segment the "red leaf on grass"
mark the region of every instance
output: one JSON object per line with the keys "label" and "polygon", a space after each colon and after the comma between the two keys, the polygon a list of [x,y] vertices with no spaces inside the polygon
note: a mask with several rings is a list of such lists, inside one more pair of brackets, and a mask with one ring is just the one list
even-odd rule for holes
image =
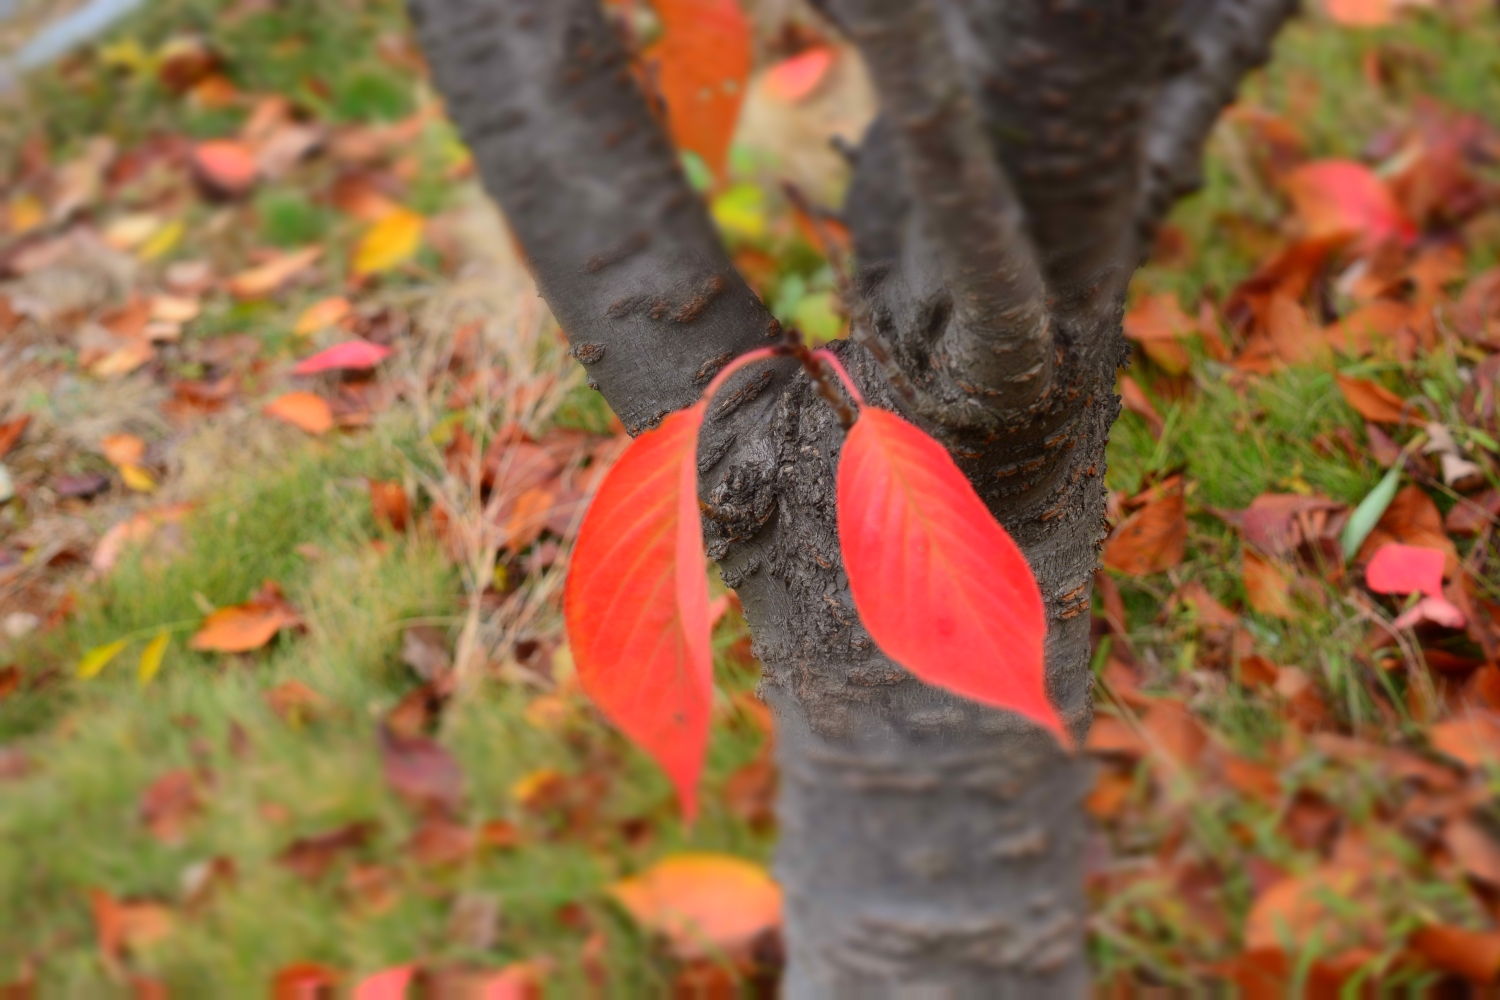
{"label": "red leaf on grass", "polygon": [[258,168],[254,152],[243,143],[231,140],[214,140],[199,144],[192,152],[192,165],[199,179],[214,192],[227,197],[237,197],[250,191],[258,179]]}
{"label": "red leaf on grass", "polygon": [[309,375],[334,370],[362,370],[374,367],[392,353],[390,348],[359,339],[353,339],[336,345],[303,360],[293,370],[294,375]]}
{"label": "red leaf on grass", "polygon": [[752,41],[749,21],[735,0],[654,0],[653,4],[664,28],[661,40],[646,53],[649,61],[656,63],[656,80],[667,106],[668,125],[677,147],[697,153],[716,173],[721,170],[736,124],[752,62]]}
{"label": "red leaf on grass", "polygon": [[1285,187],[1312,239],[1348,233],[1358,235],[1368,247],[1394,238],[1408,243],[1416,237],[1416,227],[1405,214],[1386,183],[1367,166],[1351,160],[1328,159],[1308,163],[1292,171],[1285,179]]}
{"label": "red leaf on grass", "polygon": [[405,1000],[407,989],[416,971],[413,965],[404,965],[387,969],[370,975],[354,986],[352,993],[352,1000]]}
{"label": "red leaf on grass", "polygon": [[1419,592],[1428,596],[1440,596],[1442,592],[1442,580],[1446,554],[1440,550],[1396,543],[1391,543],[1379,548],[1366,569],[1366,582],[1370,589],[1379,593],[1396,594],[1408,594]]}
{"label": "red leaf on grass", "polygon": [[866,406],[847,437],[838,469],[838,520],[841,549],[855,604],[863,623],[883,651],[922,680],[980,702],[1020,713],[1047,729],[1066,745],[1072,744],[1045,692],[1043,650],[1047,622],[1041,596],[1025,556],[986,508],[965,476],[940,444],[895,414]]}
{"label": "red leaf on grass", "polygon": [[581,525],[566,586],[564,616],[581,685],[608,718],[656,760],[674,782],[686,817],[696,813],[696,788],[707,743],[712,690],[707,581],[697,497],[696,443],[705,408],[701,403],[668,416],[659,427],[634,440],[606,476]]}

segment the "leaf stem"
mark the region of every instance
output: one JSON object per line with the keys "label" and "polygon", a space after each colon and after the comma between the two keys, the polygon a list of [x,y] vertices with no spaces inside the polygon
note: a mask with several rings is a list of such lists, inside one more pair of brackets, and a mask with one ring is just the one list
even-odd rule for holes
{"label": "leaf stem", "polygon": [[847,371],[838,357],[826,348],[821,348],[812,352],[813,356],[831,368],[857,406],[863,407],[865,402],[861,394]]}

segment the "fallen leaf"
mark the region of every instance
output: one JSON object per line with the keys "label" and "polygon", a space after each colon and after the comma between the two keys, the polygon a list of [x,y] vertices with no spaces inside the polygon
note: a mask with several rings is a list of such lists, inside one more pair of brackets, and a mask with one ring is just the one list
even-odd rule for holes
{"label": "fallen leaf", "polygon": [[1272,561],[1258,555],[1249,549],[1242,552],[1244,581],[1248,603],[1256,612],[1286,619],[1296,617],[1290,598],[1290,578],[1287,572]]}
{"label": "fallen leaf", "polygon": [[166,938],[173,931],[176,922],[173,913],[165,906],[155,902],[118,900],[107,892],[99,889],[90,889],[89,894],[98,948],[105,960],[113,966],[127,953],[147,948]]}
{"label": "fallen leaf", "polygon": [[1160,492],[1116,528],[1104,545],[1103,562],[1106,567],[1129,576],[1144,576],[1164,571],[1180,564],[1184,557],[1188,531],[1185,500],[1180,486]]}
{"label": "fallen leaf", "polygon": [[360,339],[353,339],[336,345],[302,360],[293,370],[294,375],[309,375],[335,370],[364,370],[374,367],[393,353],[390,348]]}
{"label": "fallen leaf", "polygon": [[329,700],[312,688],[297,679],[289,679],[278,684],[264,693],[264,698],[271,711],[289,725],[300,725],[310,721],[327,712],[331,706]]}
{"label": "fallen leaf", "polygon": [[82,679],[87,679],[95,676],[126,647],[129,640],[121,639],[91,649],[84,654],[75,671],[77,676]]}
{"label": "fallen leaf", "polygon": [[431,738],[420,735],[399,735],[382,725],[377,733],[383,772],[389,787],[415,808],[422,810],[434,808],[442,812],[453,813],[461,803],[465,778],[459,764],[446,748]]}
{"label": "fallen leaf", "polygon": [[163,630],[157,634],[143,650],[138,664],[137,677],[139,686],[149,685],[159,671],[171,639],[171,632]]}
{"label": "fallen leaf", "polygon": [[333,1000],[340,976],[337,971],[325,966],[310,962],[297,962],[280,969],[272,981],[271,1000]]}
{"label": "fallen leaf", "polygon": [[1191,356],[1180,341],[1198,331],[1197,321],[1182,310],[1175,293],[1168,292],[1141,296],[1123,318],[1123,329],[1128,338],[1141,344],[1148,357],[1169,374],[1183,374],[1191,366]]}
{"label": "fallen leaf", "polygon": [[1377,423],[1400,425],[1403,421],[1405,400],[1376,382],[1335,373],[1335,378],[1340,390],[1348,404],[1367,420]]}
{"label": "fallen leaf", "polygon": [[1227,522],[1239,528],[1245,540],[1266,556],[1289,557],[1305,544],[1315,545],[1337,537],[1343,522],[1338,515],[1345,509],[1343,505],[1324,497],[1267,493],[1257,496],[1243,512],[1215,511]]}
{"label": "fallen leaf", "polygon": [[475,831],[469,827],[441,816],[429,816],[423,820],[406,846],[406,852],[420,864],[429,867],[453,867],[463,864],[472,856],[479,845],[479,839]]}
{"label": "fallen leaf", "polygon": [[816,46],[776,63],[765,71],[763,79],[766,90],[777,98],[788,103],[798,103],[810,96],[826,76],[835,59],[835,50],[828,46]]}
{"label": "fallen leaf", "polygon": [[110,528],[99,541],[90,560],[90,569],[101,575],[110,573],[128,543],[145,541],[163,524],[179,522],[192,508],[192,503],[178,503],[140,512]]}
{"label": "fallen leaf", "polygon": [[333,427],[334,419],[330,405],[322,398],[314,393],[303,391],[293,391],[284,394],[264,405],[261,411],[266,415],[293,425],[310,434],[321,435]]}
{"label": "fallen leaf", "polygon": [[170,845],[180,844],[184,838],[185,828],[201,811],[203,804],[199,796],[197,775],[190,769],[177,769],[163,774],[147,788],[141,797],[138,808],[140,819],[152,836],[160,842]]}
{"label": "fallen leaf", "polygon": [[377,524],[385,526],[398,533],[404,532],[410,520],[410,501],[402,483],[394,481],[369,480],[368,485],[372,514]]}
{"label": "fallen leaf", "polygon": [[404,208],[399,208],[381,217],[362,238],[355,249],[351,269],[353,276],[362,277],[390,270],[412,258],[421,246],[426,220],[423,216]]}
{"label": "fallen leaf", "polygon": [[1479,769],[1500,762],[1500,719],[1486,712],[1474,710],[1466,715],[1440,722],[1429,729],[1428,736],[1434,748],[1472,769]]}
{"label": "fallen leaf", "polygon": [[4,458],[16,444],[29,425],[32,416],[28,413],[0,424],[0,459]]}
{"label": "fallen leaf", "polygon": [[1127,411],[1137,414],[1145,420],[1153,438],[1159,440],[1165,426],[1165,421],[1140,386],[1131,376],[1121,374],[1117,380],[1117,388],[1120,393],[1123,406]]}
{"label": "fallen leaf", "polygon": [[192,164],[195,175],[209,191],[221,197],[235,198],[245,195],[255,186],[258,176],[258,169],[254,152],[246,144],[233,140],[215,140],[201,143],[193,149]]}
{"label": "fallen leaf", "polygon": [[298,335],[307,336],[326,328],[337,325],[352,312],[352,305],[348,299],[343,297],[330,297],[313,304],[303,311],[296,322],[293,332]]}
{"label": "fallen leaf", "polygon": [[1282,182],[1311,240],[1354,234],[1361,238],[1367,248],[1393,238],[1407,244],[1417,236],[1416,227],[1405,214],[1386,183],[1367,166],[1351,160],[1328,159],[1307,163],[1291,171]]}
{"label": "fallen leaf", "polygon": [[414,965],[402,965],[375,973],[361,980],[353,987],[352,1000],[404,1000],[416,970]]}
{"label": "fallen leaf", "polygon": [[321,246],[310,246],[280,255],[265,263],[235,275],[228,280],[227,287],[234,296],[243,300],[262,299],[273,294],[294,277],[317,261],[323,252]]}
{"label": "fallen leaf", "polygon": [[1403,594],[1420,593],[1430,596],[1441,596],[1445,555],[1441,550],[1391,543],[1378,549],[1366,569],[1366,584],[1373,592],[1389,594]]}
{"label": "fallen leaf", "polygon": [[663,859],[636,876],[615,883],[607,890],[645,930],[664,935],[678,960],[691,961],[719,953],[744,961],[758,937],[781,926],[782,892],[762,867],[729,855],[700,853],[674,855]]}
{"label": "fallen leaf", "polygon": [[188,643],[194,650],[233,653],[250,651],[264,647],[280,630],[301,625],[301,616],[285,599],[278,585],[267,580],[251,600],[242,604],[221,608],[208,615],[200,629]]}
{"label": "fallen leaf", "polygon": [[1482,827],[1470,820],[1458,820],[1449,823],[1444,831],[1443,842],[1448,851],[1469,876],[1494,888],[1500,888],[1500,844]]}
{"label": "fallen leaf", "polygon": [[332,867],[343,853],[364,846],[375,833],[375,823],[367,821],[355,821],[320,834],[298,838],[290,843],[277,858],[279,863],[300,877],[310,881],[318,880]]}
{"label": "fallen leaf", "polygon": [[1442,517],[1433,501],[1421,487],[1413,484],[1397,492],[1358,550],[1355,560],[1367,563],[1382,546],[1394,542],[1418,547],[1438,549],[1445,554],[1444,575],[1451,577],[1458,571],[1459,563],[1456,548],[1445,532]]}
{"label": "fallen leaf", "polygon": [[1392,0],[1322,0],[1322,6],[1325,14],[1332,22],[1348,27],[1376,27],[1390,24],[1394,19],[1394,6]]}
{"label": "fallen leaf", "polygon": [[1478,932],[1450,925],[1432,924],[1421,928],[1410,937],[1409,946],[1436,968],[1460,975],[1474,983],[1487,984],[1493,983],[1500,972],[1500,931]]}

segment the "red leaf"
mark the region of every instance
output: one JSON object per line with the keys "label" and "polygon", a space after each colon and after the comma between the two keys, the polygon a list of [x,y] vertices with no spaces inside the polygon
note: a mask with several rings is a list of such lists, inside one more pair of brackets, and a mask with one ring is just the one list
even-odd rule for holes
{"label": "red leaf", "polygon": [[1391,542],[1379,549],[1371,560],[1366,571],[1366,582],[1370,589],[1379,593],[1404,594],[1419,592],[1428,596],[1441,596],[1445,554],[1440,550]]}
{"label": "red leaf", "polygon": [[765,85],[770,92],[787,103],[797,103],[811,94],[825,77],[833,62],[835,53],[831,47],[819,46],[808,50],[775,64],[765,72]]}
{"label": "red leaf", "polygon": [[634,440],[606,476],[580,527],[565,595],[567,628],[580,683],[606,716],[657,761],[675,784],[686,817],[696,813],[696,788],[707,743],[712,687],[707,581],[697,497],[696,445],[705,407],[701,403],[668,416],[659,427]]}
{"label": "red leaf", "polygon": [[408,986],[413,978],[415,969],[411,964],[390,968],[373,974],[360,981],[353,989],[352,1000],[404,1000]]}
{"label": "red leaf", "polygon": [[1417,236],[1416,229],[1382,179],[1366,166],[1355,161],[1330,159],[1312,162],[1297,168],[1286,177],[1285,186],[1311,238],[1348,234],[1359,235],[1367,246],[1395,238],[1409,244]]}
{"label": "red leaf", "polygon": [[292,372],[296,375],[310,375],[332,370],[372,368],[392,353],[390,348],[358,339],[340,343],[299,362]]}
{"label": "red leaf", "polygon": [[230,140],[217,140],[201,143],[195,148],[192,155],[193,166],[202,181],[217,192],[229,197],[236,197],[247,193],[256,184],[258,169],[254,153],[246,144]]}
{"label": "red leaf", "polygon": [[1018,712],[1048,729],[1065,745],[1072,744],[1045,693],[1043,647],[1047,627],[1041,596],[1026,558],[985,506],[943,446],[894,414],[867,406],[848,435],[838,469],[838,517],[841,548],[856,607],[864,624],[884,652],[924,681],[983,703]]}
{"label": "red leaf", "polygon": [[666,105],[671,134],[678,147],[698,154],[716,174],[721,171],[738,116],[752,62],[751,25],[735,0],[652,0],[664,30],[661,40],[646,54],[656,65],[656,78]]}

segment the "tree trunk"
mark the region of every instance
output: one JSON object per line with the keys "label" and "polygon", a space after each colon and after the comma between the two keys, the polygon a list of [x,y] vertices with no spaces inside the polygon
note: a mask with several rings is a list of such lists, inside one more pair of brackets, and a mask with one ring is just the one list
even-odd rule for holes
{"label": "tree trunk", "polygon": [[[1119,408],[1113,372],[1129,358],[1119,327],[1126,285],[1162,212],[1196,183],[1198,153],[1213,119],[1295,5],[1288,0],[823,0],[822,5],[865,54],[884,110],[862,147],[845,215],[855,235],[858,299],[852,305],[856,340],[835,348],[871,403],[901,412],[942,440],[1029,560],[1046,604],[1048,692],[1077,740],[1085,738],[1091,715],[1088,635],[1092,577],[1104,532],[1104,445]],[[787,997],[1075,997],[1087,993],[1082,872],[1088,766],[1029,722],[925,686],[882,655],[858,619],[839,557],[834,483],[843,430],[797,365],[786,358],[740,371],[713,402],[698,452],[708,551],[743,601],[777,727],[782,783],[778,872],[787,895]],[[780,329],[735,272],[627,65],[628,56],[596,0],[409,0],[436,81],[578,358],[632,434],[693,401],[715,371]]]}

